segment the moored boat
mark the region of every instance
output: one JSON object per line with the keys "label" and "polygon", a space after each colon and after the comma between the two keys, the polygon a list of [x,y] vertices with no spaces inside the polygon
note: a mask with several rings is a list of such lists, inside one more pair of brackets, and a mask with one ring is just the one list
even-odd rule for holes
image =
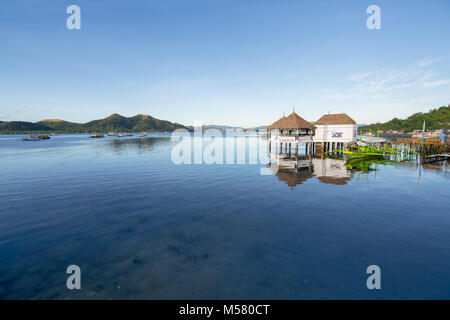
{"label": "moored boat", "polygon": [[101,134],[97,134],[95,133],[91,135],[91,138],[102,138],[105,137]]}
{"label": "moored boat", "polygon": [[38,141],[42,139],[38,136],[31,135],[23,138],[21,139],[24,141]]}
{"label": "moored boat", "polygon": [[118,134],[114,131],[114,127],[112,125],[111,130],[111,131],[106,134],[109,136],[115,136]]}
{"label": "moored boat", "polygon": [[[324,153],[325,156],[340,156],[345,155],[347,158],[347,163],[351,163],[353,161],[364,161],[374,159],[383,159],[395,158],[399,161],[403,161],[411,159],[412,157],[416,155],[416,151],[412,149],[405,147],[395,148],[385,145],[379,146],[370,146],[363,142],[357,141],[356,146],[351,146],[350,148],[340,149],[331,150]],[[404,157],[401,156],[406,152],[410,153]]]}

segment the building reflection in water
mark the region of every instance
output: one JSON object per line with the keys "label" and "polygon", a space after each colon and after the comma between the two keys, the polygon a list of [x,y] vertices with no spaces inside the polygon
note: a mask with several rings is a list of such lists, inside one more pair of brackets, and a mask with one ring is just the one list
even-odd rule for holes
{"label": "building reflection in water", "polygon": [[376,179],[376,171],[378,166],[393,165],[409,166],[414,170],[418,169],[420,183],[424,171],[432,172],[441,176],[446,179],[450,179],[447,161],[443,161],[425,164],[413,163],[400,163],[383,159],[366,159],[347,163],[346,160],[327,158],[315,158],[307,156],[291,156],[288,154],[280,154],[282,155],[271,154],[268,168],[278,177],[279,181],[285,182],[289,186],[293,188],[309,179],[314,178],[323,183],[338,185],[344,185],[356,175],[358,178],[360,173],[365,173],[368,179],[368,172],[375,172],[374,176]]}
{"label": "building reflection in water", "polygon": [[284,182],[292,188],[314,177],[323,183],[339,185],[345,185],[353,176],[353,170],[345,166],[345,161],[343,160],[327,158],[319,158],[295,156],[279,155],[271,154],[268,166],[280,181]]}

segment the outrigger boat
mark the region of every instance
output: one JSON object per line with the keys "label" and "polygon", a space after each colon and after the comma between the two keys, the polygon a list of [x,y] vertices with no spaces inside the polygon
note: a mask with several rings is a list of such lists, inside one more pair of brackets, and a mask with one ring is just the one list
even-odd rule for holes
{"label": "outrigger boat", "polygon": [[342,150],[344,149],[328,151],[324,153],[325,155],[342,154],[346,155],[348,159],[346,164],[354,163],[365,160],[374,159],[383,159],[392,157],[396,158],[401,161],[408,161],[411,157],[402,158],[402,155],[408,152],[412,155],[416,155],[416,151],[412,149],[404,147],[402,148],[396,148],[388,147],[387,145],[374,147],[366,144],[360,141],[357,141],[357,147],[349,150]]}

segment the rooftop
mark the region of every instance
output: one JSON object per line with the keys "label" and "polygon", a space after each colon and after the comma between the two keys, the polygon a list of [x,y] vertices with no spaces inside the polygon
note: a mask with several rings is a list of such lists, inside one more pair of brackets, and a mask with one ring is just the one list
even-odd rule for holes
{"label": "rooftop", "polygon": [[268,127],[269,130],[276,129],[313,129],[314,125],[301,117],[293,111],[288,117],[284,116],[272,124]]}
{"label": "rooftop", "polygon": [[319,120],[315,122],[315,124],[322,125],[328,124],[329,125],[339,125],[352,124],[356,124],[356,121],[355,121],[345,113],[341,113],[339,114],[327,114],[322,116]]}

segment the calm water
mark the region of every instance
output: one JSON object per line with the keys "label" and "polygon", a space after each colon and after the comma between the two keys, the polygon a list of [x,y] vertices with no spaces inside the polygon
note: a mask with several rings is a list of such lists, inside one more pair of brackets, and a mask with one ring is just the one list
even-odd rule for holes
{"label": "calm water", "polygon": [[[445,164],[422,167],[411,165],[373,165],[364,172],[346,169],[339,160],[304,160],[298,173],[290,169],[288,160],[277,174],[261,174],[261,169],[267,173],[271,169],[261,165],[174,165],[171,160],[172,143],[168,136],[161,134],[142,139],[90,139],[85,135],[57,136],[48,141],[24,142],[17,136],[0,136],[0,299],[101,299],[108,298],[131,299],[225,299],[234,298],[267,299],[356,298],[450,298],[450,177]],[[82,273],[82,290],[69,291],[66,287],[66,267],[72,264],[80,265]],[[382,274],[381,291],[369,291],[366,286],[366,267],[379,264]]]}

